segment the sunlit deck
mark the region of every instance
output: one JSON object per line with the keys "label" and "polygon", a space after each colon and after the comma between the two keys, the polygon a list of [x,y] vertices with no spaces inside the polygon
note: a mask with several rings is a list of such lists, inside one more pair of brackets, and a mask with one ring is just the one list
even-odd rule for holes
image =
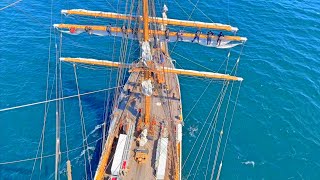
{"label": "sunlit deck", "polygon": [[[134,158],[135,153],[134,151],[138,146],[136,140],[140,133],[137,131],[139,124],[139,120],[144,113],[145,109],[144,105],[145,97],[142,93],[141,81],[144,79],[144,74],[140,72],[132,72],[120,94],[117,107],[114,110],[112,117],[113,121],[120,122],[118,127],[116,122],[112,128],[115,128],[114,134],[127,134],[127,140],[122,160],[121,169],[118,177],[129,180],[136,179],[156,179],[156,168],[158,164],[156,157],[157,149],[159,138],[164,137],[168,137],[167,155],[165,171],[165,179],[174,179],[175,175],[175,171],[181,171],[176,168],[180,168],[179,162],[180,157],[176,157],[181,153],[177,153],[177,134],[176,127],[178,123],[181,123],[181,107],[179,82],[176,74],[170,73],[164,73],[162,79],[162,83],[156,80],[158,78],[152,78],[153,92],[150,99],[151,99],[150,108],[150,122],[152,125],[153,132],[152,138],[148,137],[148,141],[143,147],[149,151],[146,161],[143,163],[138,163]],[[106,169],[106,177],[113,177],[110,167],[112,163],[114,152],[111,152],[108,164],[109,165]],[[163,64],[164,67],[173,67],[170,57],[167,55]],[[161,132],[161,126],[166,128],[166,133]],[[112,151],[115,151],[116,142],[115,144],[114,142]],[[162,48],[166,49],[165,44],[162,44]],[[118,128],[122,128],[122,130],[117,130]]]}

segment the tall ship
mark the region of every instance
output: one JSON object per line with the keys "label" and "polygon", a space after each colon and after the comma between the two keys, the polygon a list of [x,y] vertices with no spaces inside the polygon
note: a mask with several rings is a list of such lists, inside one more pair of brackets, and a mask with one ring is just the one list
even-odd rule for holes
{"label": "tall ship", "polygon": [[[242,78],[235,75],[236,70],[226,74],[215,72],[176,68],[168,47],[170,43],[191,43],[200,45],[210,50],[210,48],[229,49],[245,43],[247,39],[236,35],[238,28],[228,25],[218,23],[183,20],[175,18],[167,17],[168,7],[163,3],[162,17],[157,17],[155,11],[155,2],[150,0],[140,0],[129,6],[128,14],[80,9],[61,10],[62,15],[75,16],[84,16],[88,18],[104,18],[116,20],[119,27],[108,23],[100,25],[82,24],[54,24],[54,28],[60,32],[72,35],[80,34],[122,38],[124,44],[129,40],[139,42],[140,56],[133,62],[105,60],[100,59],[72,57],[59,57],[60,62],[72,64],[75,69],[78,64],[84,64],[92,66],[102,66],[116,69],[119,76],[115,80],[117,85],[114,95],[111,113],[103,128],[102,149],[97,166],[91,174],[86,173],[85,179],[91,179],[100,180],[105,179],[118,180],[155,179],[178,180],[185,179],[182,173],[184,161],[182,157],[183,152],[183,132],[184,120],[182,108],[182,100],[178,76],[189,76],[217,80],[225,84],[242,82]],[[59,120],[60,122],[59,111],[57,111],[56,155],[55,164],[55,179],[59,179],[59,172],[61,161]],[[210,179],[219,179],[222,166],[222,163],[215,163],[216,171],[206,175]],[[72,179],[72,162],[67,161],[66,171],[68,180]],[[230,128],[225,127],[226,134],[222,130],[219,134],[220,142],[223,135],[229,135]],[[130,73],[124,81],[118,78],[124,72]],[[121,49],[122,56],[127,56],[125,48]],[[57,102],[57,110],[61,105]],[[184,30],[176,30],[181,27]]]}

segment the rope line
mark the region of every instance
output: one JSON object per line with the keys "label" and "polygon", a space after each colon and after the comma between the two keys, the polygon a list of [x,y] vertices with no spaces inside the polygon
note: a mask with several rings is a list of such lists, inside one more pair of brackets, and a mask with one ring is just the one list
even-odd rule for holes
{"label": "rope line", "polygon": [[[110,91],[109,90],[107,94],[105,91],[104,105],[104,109],[103,120],[104,120],[103,127],[102,138],[101,149],[104,149],[104,145],[106,136],[106,131],[109,127],[107,123],[107,116],[110,109],[111,108],[107,108],[107,105],[106,102],[107,102],[109,106],[108,107],[111,107],[112,109],[112,104],[109,104],[111,96],[110,93]],[[114,35],[113,40],[113,46],[112,51],[111,60],[114,61],[115,52],[116,42],[116,38]],[[108,88],[110,88],[112,79],[113,68],[111,68],[111,70],[109,73],[109,82],[107,82],[107,77],[105,81],[107,86],[108,83]],[[116,10],[114,7],[109,3],[111,2],[105,1],[116,11],[114,12],[119,12],[119,7],[120,1],[118,1],[117,8]],[[116,27],[117,25],[119,21],[120,20],[116,19]],[[103,151],[101,151],[101,156],[103,153]]]}
{"label": "rope line", "polygon": [[206,69],[214,72],[215,71],[205,66],[201,65],[201,64],[194,61],[179,54],[175,52],[172,52],[172,53],[177,55],[183,58],[184,59],[185,59],[197,65]]}
{"label": "rope line", "polygon": [[207,122],[215,106],[218,101],[219,97],[223,95],[224,88],[226,84],[227,83],[224,83],[219,94],[214,103],[214,104],[211,109],[200,131],[199,134],[196,139],[190,151],[189,152],[189,153],[182,167],[182,169],[183,169],[187,162],[197,142],[205,126],[205,125]]}
{"label": "rope line", "polygon": [[[82,136],[84,141],[82,141],[83,145],[84,152],[87,152],[88,159],[89,163],[89,167],[91,178],[92,180],[93,178],[91,166],[90,159],[90,153],[88,149],[87,136],[85,122],[83,112],[82,101],[81,101],[79,85],[78,80],[76,68],[76,67],[75,63],[73,66],[75,79],[76,83],[77,90],[78,96],[78,101],[80,112],[80,118],[82,130]],[[85,168],[85,172],[87,172],[86,157],[86,153],[84,153],[84,160]],[[86,177],[88,180],[87,173],[85,173]]]}
{"label": "rope line", "polygon": [[[24,162],[36,160],[40,159],[40,157],[36,157],[34,158],[29,158],[25,159],[17,160],[12,161],[0,162],[0,165],[4,165],[13,164]],[[82,146],[75,148],[70,150],[61,152],[61,154],[72,152],[74,151],[82,148]],[[51,154],[43,156],[42,158],[47,158],[55,156],[55,152],[54,154]],[[102,138],[100,138],[94,141],[89,143],[89,145],[90,145],[99,141]]]}
{"label": "rope line", "polygon": [[[220,97],[220,99],[219,103],[215,112],[215,114],[212,119],[213,120],[215,116],[215,120],[210,123],[210,127],[211,127],[212,124],[214,126],[214,130],[215,132],[218,117],[222,103],[223,101],[228,88],[229,83],[228,81],[224,84],[226,84],[224,87],[223,93]],[[204,139],[201,144],[198,152],[197,153],[195,160],[192,165],[188,175],[187,178],[189,177],[195,163],[197,159],[200,152],[200,148],[201,150],[203,145],[205,139]],[[206,132],[205,136],[206,138],[210,128]],[[212,111],[210,111],[210,114],[209,112],[208,119],[209,117],[210,116]],[[214,133],[213,135],[213,140],[214,138]],[[213,110],[214,106],[213,106],[212,110]],[[200,137],[200,134],[199,135]]]}
{"label": "rope line", "polygon": [[[183,9],[176,0],[175,1],[182,10],[187,14],[188,18],[187,21],[192,20],[192,16],[194,12],[194,10],[195,10],[197,5],[199,2],[199,0],[197,0],[196,5],[192,4],[194,5],[194,7],[191,12],[190,14],[186,13]],[[173,47],[170,51],[170,53],[172,53],[176,46],[178,42],[179,41],[176,41]],[[185,28],[184,26],[182,31],[186,30],[185,29]]]}
{"label": "rope line", "polygon": [[[42,155],[44,144],[44,140],[46,124],[48,111],[49,111],[50,103],[45,103],[44,111],[45,111],[44,115],[43,124],[42,130],[37,150],[36,156],[37,158],[39,153],[40,147],[40,143],[41,145],[41,155],[39,156],[43,156]],[[50,75],[50,66],[51,54],[52,36],[52,26],[50,26],[50,34],[48,52],[47,68],[46,85],[46,92],[45,96],[46,98],[46,102],[48,99],[49,79]],[[53,89],[56,76],[55,74],[51,85],[50,98],[52,97]],[[32,171],[30,176],[30,180],[32,179],[35,168],[36,163],[36,159],[33,164]],[[51,2],[51,11],[50,15],[51,23],[52,25],[52,17],[53,13],[52,12],[53,0]],[[39,168],[41,169],[42,159],[41,159]]]}
{"label": "rope line", "polygon": [[[60,100],[73,98],[78,97],[78,95],[79,94],[75,95],[68,96],[61,98],[57,98],[49,100],[41,101],[33,103],[21,105],[7,108],[1,109],[0,108],[0,112],[2,112],[16,109],[32,106],[42,104],[49,102],[59,101]],[[122,86],[118,86],[110,88],[107,88],[99,90],[88,92],[80,94],[79,95],[80,96],[82,96],[96,93],[110,90],[118,88],[123,87],[123,84]]]}
{"label": "rope line", "polygon": [[186,120],[194,109],[195,107],[198,103],[202,97],[209,87],[213,81],[212,79],[209,84],[207,86],[203,91],[201,95],[199,97],[196,102],[193,106],[189,112],[186,116],[185,118]]}
{"label": "rope line", "polygon": [[[213,125],[210,126],[208,130],[210,129],[210,132],[208,136],[206,135],[205,134],[205,138],[202,143],[203,143],[206,138],[207,140],[205,146],[206,148],[207,147],[207,145],[210,139],[211,135],[213,135],[212,142],[214,139],[214,134],[212,134],[212,131],[215,130],[217,121],[215,121],[214,120]],[[205,147],[203,152],[202,150],[202,152],[201,157],[197,167],[196,170],[195,175],[197,174],[199,167],[202,161],[204,155],[206,151],[206,149]],[[218,110],[219,108],[220,110],[221,106],[218,108],[217,109],[213,117],[218,116]],[[192,178],[194,179],[197,177],[195,176]],[[228,87],[226,87],[226,91],[224,92],[226,92]],[[212,122],[211,123],[212,125]]]}
{"label": "rope line", "polygon": [[[50,75],[50,67],[51,51],[52,35],[53,13],[53,0],[51,0],[50,17],[50,36],[48,52],[47,72],[47,76],[46,91],[46,100],[48,100],[48,83]],[[46,106],[48,106],[46,102],[45,106],[45,110],[44,121],[42,133],[42,140],[40,157],[40,162],[39,167],[40,171],[39,178],[40,179],[42,164],[42,158],[44,149],[45,131],[46,124],[47,118],[47,114],[49,110],[49,107]],[[55,75],[56,77],[58,76],[56,75]],[[32,179],[32,176],[31,177]]]}
{"label": "rope line", "polygon": [[[242,83],[241,81],[240,83],[237,94],[236,99],[234,105],[233,111],[231,117],[230,123],[227,131],[227,134],[223,149],[222,154],[222,155],[219,167],[218,172],[216,179],[217,180],[219,180],[220,176],[223,163],[225,153],[227,144],[228,142],[229,137],[232,124],[237,103],[238,101],[239,94]],[[235,73],[233,74],[236,74],[238,69],[239,61],[240,63],[240,58],[242,54],[244,45],[243,45],[241,49],[240,53],[234,68],[235,68]],[[212,173],[214,172],[213,170]]]}
{"label": "rope line", "polygon": [[15,5],[21,2],[22,1],[24,0],[19,0],[6,6],[0,9],[0,11],[1,11]]}

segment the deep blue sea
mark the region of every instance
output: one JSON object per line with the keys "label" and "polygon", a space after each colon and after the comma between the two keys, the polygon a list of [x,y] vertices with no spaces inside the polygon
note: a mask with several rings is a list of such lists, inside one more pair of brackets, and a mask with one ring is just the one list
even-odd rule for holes
{"label": "deep blue sea", "polygon": [[[237,74],[244,78],[240,91],[237,107],[234,116],[229,141],[226,149],[220,179],[311,179],[316,180],[320,179],[320,36],[320,0],[233,0],[199,1],[195,10],[189,0],[164,1],[154,1],[157,7],[165,2],[169,9],[168,16],[172,18],[187,19],[197,20],[230,24],[239,28],[238,35],[249,38],[243,50]],[[0,109],[45,100],[46,94],[48,54],[50,55],[49,93],[54,79],[55,63],[55,44],[59,44],[59,33],[51,32],[51,50],[49,54],[51,23],[108,24],[109,20],[73,16],[67,17],[59,15],[61,9],[81,8],[95,10],[124,12],[123,2],[112,0],[89,1],[83,0],[53,1],[51,19],[51,1],[24,0],[16,5],[0,11]],[[33,175],[32,172],[34,161],[5,164],[7,162],[32,158],[36,156],[44,118],[44,104],[4,112],[0,112],[0,179],[30,179],[31,173],[33,179],[54,179],[54,164],[55,142],[55,104],[51,102],[46,123],[43,156],[49,156],[43,159],[41,175],[39,171],[40,161],[36,161]],[[183,179],[205,179],[205,175],[210,176],[211,171],[206,172],[210,143],[201,143],[209,136],[205,135],[212,118],[205,125],[205,120],[221,88],[221,83],[214,82],[208,86],[210,80],[197,78],[179,77],[182,94],[184,119],[183,138],[183,158],[186,159],[198,136],[200,137],[183,170]],[[85,34],[77,36],[63,35],[62,56],[81,57],[118,60],[119,52],[113,53],[113,49],[120,49],[121,40],[108,37],[89,36]],[[224,72],[219,69],[229,51],[225,49],[215,49],[187,43],[170,44],[170,49],[175,49],[171,55],[176,61],[177,67],[201,70],[207,70],[196,63],[214,71]],[[73,179],[85,179],[85,172],[82,145],[81,125],[77,98],[64,100],[68,143],[69,155],[73,168]],[[101,127],[105,110],[106,93],[102,92],[82,97],[83,110],[90,153],[94,155],[99,148],[97,141],[101,136]],[[78,66],[77,70],[79,81],[80,93],[108,88],[110,72],[113,78],[116,72],[100,67]],[[65,96],[77,94],[73,70],[70,64],[62,63],[63,92]],[[62,152],[60,173],[61,179],[66,179],[65,173],[67,154]],[[238,57],[240,46],[231,51],[229,72]],[[131,61],[138,56],[138,44],[130,42]],[[64,123],[61,122],[61,151],[66,152]],[[187,116],[207,85],[208,88],[191,113]],[[14,2],[14,0],[1,0],[0,8]],[[209,169],[212,170],[215,148],[210,157]],[[219,124],[215,133],[216,141],[221,129]],[[201,152],[196,160],[198,150],[206,152],[200,160]],[[232,110],[231,106],[227,118],[229,123]],[[239,82],[234,86],[234,93],[238,90]],[[223,112],[218,122],[222,122]],[[116,84],[112,80],[111,87]],[[197,0],[191,0],[194,5]],[[55,95],[53,90],[51,100]],[[233,103],[236,96],[232,96]]]}

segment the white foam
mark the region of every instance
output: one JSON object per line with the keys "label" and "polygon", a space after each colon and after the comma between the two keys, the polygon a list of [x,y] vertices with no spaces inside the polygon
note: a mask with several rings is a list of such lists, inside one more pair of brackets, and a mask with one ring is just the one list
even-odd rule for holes
{"label": "white foam", "polygon": [[195,134],[196,131],[197,133],[198,129],[197,127],[190,127],[188,128],[189,134],[191,137],[196,137]]}
{"label": "white foam", "polygon": [[253,161],[246,161],[241,163],[247,165],[252,165],[253,168],[255,166],[255,162]]}

